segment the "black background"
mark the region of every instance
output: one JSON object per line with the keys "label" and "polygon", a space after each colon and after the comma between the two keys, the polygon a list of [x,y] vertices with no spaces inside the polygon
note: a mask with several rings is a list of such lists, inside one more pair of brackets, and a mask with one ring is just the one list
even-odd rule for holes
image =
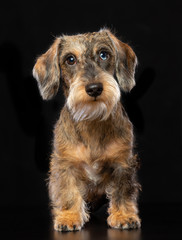
{"label": "black background", "polygon": [[51,44],[55,36],[63,34],[72,34],[95,31],[103,27],[108,27],[115,32],[117,36],[132,46],[138,57],[139,64],[136,73],[137,86],[124,97],[126,109],[135,127],[136,145],[141,161],[141,168],[139,172],[139,178],[143,188],[140,198],[140,203],[182,203],[182,193],[181,189],[182,177],[181,171],[182,165],[181,142],[181,90],[182,20],[181,10],[182,6],[181,1],[156,1],[152,0],[144,1],[62,1],[23,1],[1,2],[0,11],[0,143],[1,148],[0,153],[0,203],[1,207],[16,206],[25,206],[46,205],[48,201],[46,182],[52,138],[52,130],[64,101],[61,90],[55,99],[44,103],[39,94],[36,82],[33,78],[31,73],[36,57],[46,51]]}

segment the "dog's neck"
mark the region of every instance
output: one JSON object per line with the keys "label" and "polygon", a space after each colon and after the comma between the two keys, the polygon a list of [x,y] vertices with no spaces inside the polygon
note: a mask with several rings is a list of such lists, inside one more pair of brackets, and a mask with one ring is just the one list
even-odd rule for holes
{"label": "dog's neck", "polygon": [[[86,145],[95,144],[103,145],[107,144],[110,140],[110,138],[115,139],[120,136],[126,134],[126,130],[131,130],[130,122],[126,114],[125,115],[125,111],[120,103],[118,103],[115,110],[109,117],[107,120],[103,121],[96,120],[90,121],[80,121],[78,122],[74,121],[67,107],[65,109],[70,116],[67,120],[70,121],[70,129],[74,130],[78,140],[82,142]],[[72,132],[70,131],[70,134],[74,133]]]}

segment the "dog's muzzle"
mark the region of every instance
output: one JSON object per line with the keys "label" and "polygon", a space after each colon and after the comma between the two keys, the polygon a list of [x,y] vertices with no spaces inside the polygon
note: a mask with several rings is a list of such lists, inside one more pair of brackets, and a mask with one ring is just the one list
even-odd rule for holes
{"label": "dog's muzzle", "polygon": [[103,90],[103,84],[101,83],[92,83],[87,85],[86,85],[85,89],[88,95],[92,97],[96,97],[95,98],[100,95],[101,95],[101,94]]}

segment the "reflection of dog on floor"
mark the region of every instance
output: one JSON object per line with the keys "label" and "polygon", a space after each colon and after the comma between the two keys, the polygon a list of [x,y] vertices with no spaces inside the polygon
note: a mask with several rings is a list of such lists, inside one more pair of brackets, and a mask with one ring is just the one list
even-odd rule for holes
{"label": "reflection of dog on floor", "polygon": [[50,99],[57,93],[59,86],[60,79],[61,77],[66,101],[54,130],[54,137],[53,152],[51,157],[49,183],[49,193],[51,201],[55,230],[64,231],[69,231],[80,230],[84,223],[89,220],[89,214],[86,203],[92,202],[105,193],[110,202],[110,205],[108,210],[109,216],[107,220],[109,226],[114,228],[125,229],[140,228],[140,220],[137,214],[137,194],[140,187],[136,180],[137,161],[133,151],[133,132],[132,125],[127,116],[120,102],[121,93],[120,89],[125,92],[130,91],[135,84],[134,75],[137,59],[132,49],[126,44],[117,39],[108,29],[103,29],[98,32],[58,37],[48,51],[38,58],[33,70],[33,74],[37,81],[43,99]]}

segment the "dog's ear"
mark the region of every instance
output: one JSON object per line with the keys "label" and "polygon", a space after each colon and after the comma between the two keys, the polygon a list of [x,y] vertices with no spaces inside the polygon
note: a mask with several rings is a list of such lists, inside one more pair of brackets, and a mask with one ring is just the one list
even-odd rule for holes
{"label": "dog's ear", "polygon": [[116,38],[111,32],[107,30],[107,32],[111,40],[112,41],[116,51],[116,76],[119,84],[122,90],[126,92],[130,91],[135,85],[135,77],[134,79],[135,70],[137,63],[137,58],[134,52],[130,46]]}
{"label": "dog's ear", "polygon": [[41,55],[37,60],[35,65],[33,69],[33,75],[36,80],[37,80],[39,89],[42,97],[44,100],[48,100],[55,96],[58,91],[60,79],[59,55],[59,54],[61,43],[61,38],[57,38],[47,52]]}

